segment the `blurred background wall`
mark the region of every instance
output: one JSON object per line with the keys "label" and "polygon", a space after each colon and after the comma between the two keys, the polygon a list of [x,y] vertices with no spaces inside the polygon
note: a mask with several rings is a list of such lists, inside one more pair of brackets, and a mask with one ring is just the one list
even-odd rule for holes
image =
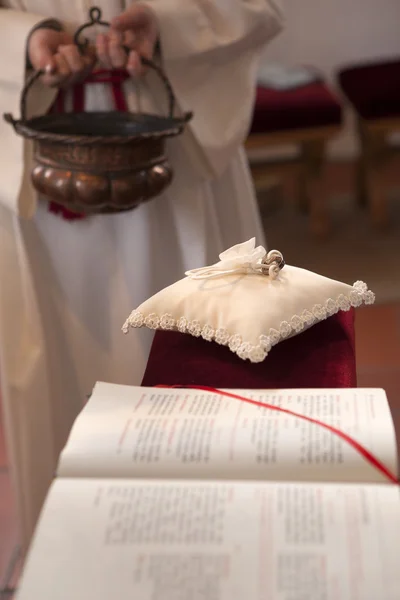
{"label": "blurred background wall", "polygon": [[[283,0],[287,19],[286,27],[282,34],[269,46],[265,56],[265,61],[291,66],[298,64],[311,65],[320,69],[330,82],[334,82],[336,69],[353,62],[400,56],[400,0]],[[346,117],[346,125],[342,134],[329,146],[329,157],[336,159],[354,158],[357,151],[356,139],[352,132],[353,127],[351,113],[347,112]]]}

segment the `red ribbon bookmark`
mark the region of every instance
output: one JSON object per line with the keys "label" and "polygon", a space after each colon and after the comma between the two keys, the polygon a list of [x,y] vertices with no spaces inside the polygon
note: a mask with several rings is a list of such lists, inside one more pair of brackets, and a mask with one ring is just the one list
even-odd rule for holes
{"label": "red ribbon bookmark", "polygon": [[391,483],[398,484],[398,480],[396,476],[376,457],[366,448],[347,434],[335,427],[313,418],[284,408],[269,404],[264,403],[236,394],[211,387],[198,385],[192,386],[170,385],[157,385],[158,388],[170,388],[193,389],[212,393],[236,399],[253,405],[287,414],[304,420],[317,425],[327,430],[336,435],[346,442],[358,452],[363,458],[388,479]]}

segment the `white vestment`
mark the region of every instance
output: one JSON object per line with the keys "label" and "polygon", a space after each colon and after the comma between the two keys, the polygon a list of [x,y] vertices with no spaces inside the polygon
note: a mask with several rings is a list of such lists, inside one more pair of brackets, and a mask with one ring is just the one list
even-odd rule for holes
{"label": "white vestment", "polygon": [[[61,450],[73,422],[97,379],[122,384],[140,384],[150,345],[149,331],[136,331],[125,338],[120,329],[130,310],[156,291],[182,277],[184,271],[215,262],[219,252],[254,235],[263,244],[263,235],[251,182],[241,145],[245,139],[251,118],[258,62],[266,42],[280,30],[282,18],[275,0],[145,0],[158,15],[163,65],[175,91],[180,110],[192,110],[196,116],[184,136],[168,142],[168,155],[176,176],[168,190],[160,197],[128,213],[100,216],[69,222],[49,212],[47,202],[37,198],[30,183],[32,145],[23,142],[2,119],[0,125],[0,372],[5,429],[25,548],[29,540]],[[0,113],[11,112],[18,117],[20,93],[25,80],[25,41],[32,27],[45,18],[57,18],[71,31],[88,19],[89,0],[0,0]],[[140,100],[140,109],[160,113],[166,110],[165,91],[155,75],[149,74],[138,95],[136,85],[129,81],[124,86],[129,107],[135,111]],[[85,110],[107,110],[112,107],[110,90],[103,84],[86,87]],[[29,114],[46,113],[55,93],[37,84],[29,97]],[[125,9],[124,0],[100,0],[104,19],[109,20]]]}

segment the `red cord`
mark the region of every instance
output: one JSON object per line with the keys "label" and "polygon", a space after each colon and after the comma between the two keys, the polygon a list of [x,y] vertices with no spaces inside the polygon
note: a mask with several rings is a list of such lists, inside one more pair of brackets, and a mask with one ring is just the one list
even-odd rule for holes
{"label": "red cord", "polygon": [[368,462],[392,483],[398,484],[398,480],[396,476],[377,458],[366,448],[347,434],[337,428],[318,420],[296,412],[277,406],[260,402],[240,395],[206,386],[202,386],[158,385],[159,388],[171,388],[194,389],[208,392],[232,398],[260,407],[284,413],[318,425],[338,436],[352,447]]}

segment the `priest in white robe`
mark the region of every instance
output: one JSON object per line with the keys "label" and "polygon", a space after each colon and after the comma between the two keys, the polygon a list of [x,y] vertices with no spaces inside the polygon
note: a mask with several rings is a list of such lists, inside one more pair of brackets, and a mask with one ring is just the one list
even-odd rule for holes
{"label": "priest in white robe", "polygon": [[[184,271],[214,262],[220,252],[242,240],[256,236],[260,244],[264,240],[252,185],[242,147],[250,124],[258,64],[266,43],[280,31],[282,22],[279,0],[146,0],[140,4],[154,11],[162,64],[174,90],[181,111],[193,110],[195,117],[184,135],[168,142],[168,157],[176,175],[171,186],[159,197],[127,213],[95,216],[71,221],[49,210],[49,203],[36,195],[30,181],[32,148],[1,119],[0,128],[0,358],[1,403],[24,548],[28,542],[71,426],[97,379],[122,384],[140,384],[151,341],[144,331],[124,337],[120,327],[130,310],[158,290],[180,278]],[[47,19],[54,19],[69,33],[88,20],[88,0],[0,0],[0,113],[10,112],[18,116],[20,95],[27,73],[26,43],[33,28]],[[130,110],[140,109],[159,114],[166,110],[165,91],[155,75],[148,73],[140,86],[131,80],[124,82],[124,94]],[[114,110],[112,95],[106,84],[85,85],[85,110]],[[47,113],[57,93],[43,81],[36,84],[29,97],[28,108],[30,115]],[[99,5],[106,21],[125,14],[134,3],[121,0],[100,0]],[[107,63],[102,40],[97,49]]]}

